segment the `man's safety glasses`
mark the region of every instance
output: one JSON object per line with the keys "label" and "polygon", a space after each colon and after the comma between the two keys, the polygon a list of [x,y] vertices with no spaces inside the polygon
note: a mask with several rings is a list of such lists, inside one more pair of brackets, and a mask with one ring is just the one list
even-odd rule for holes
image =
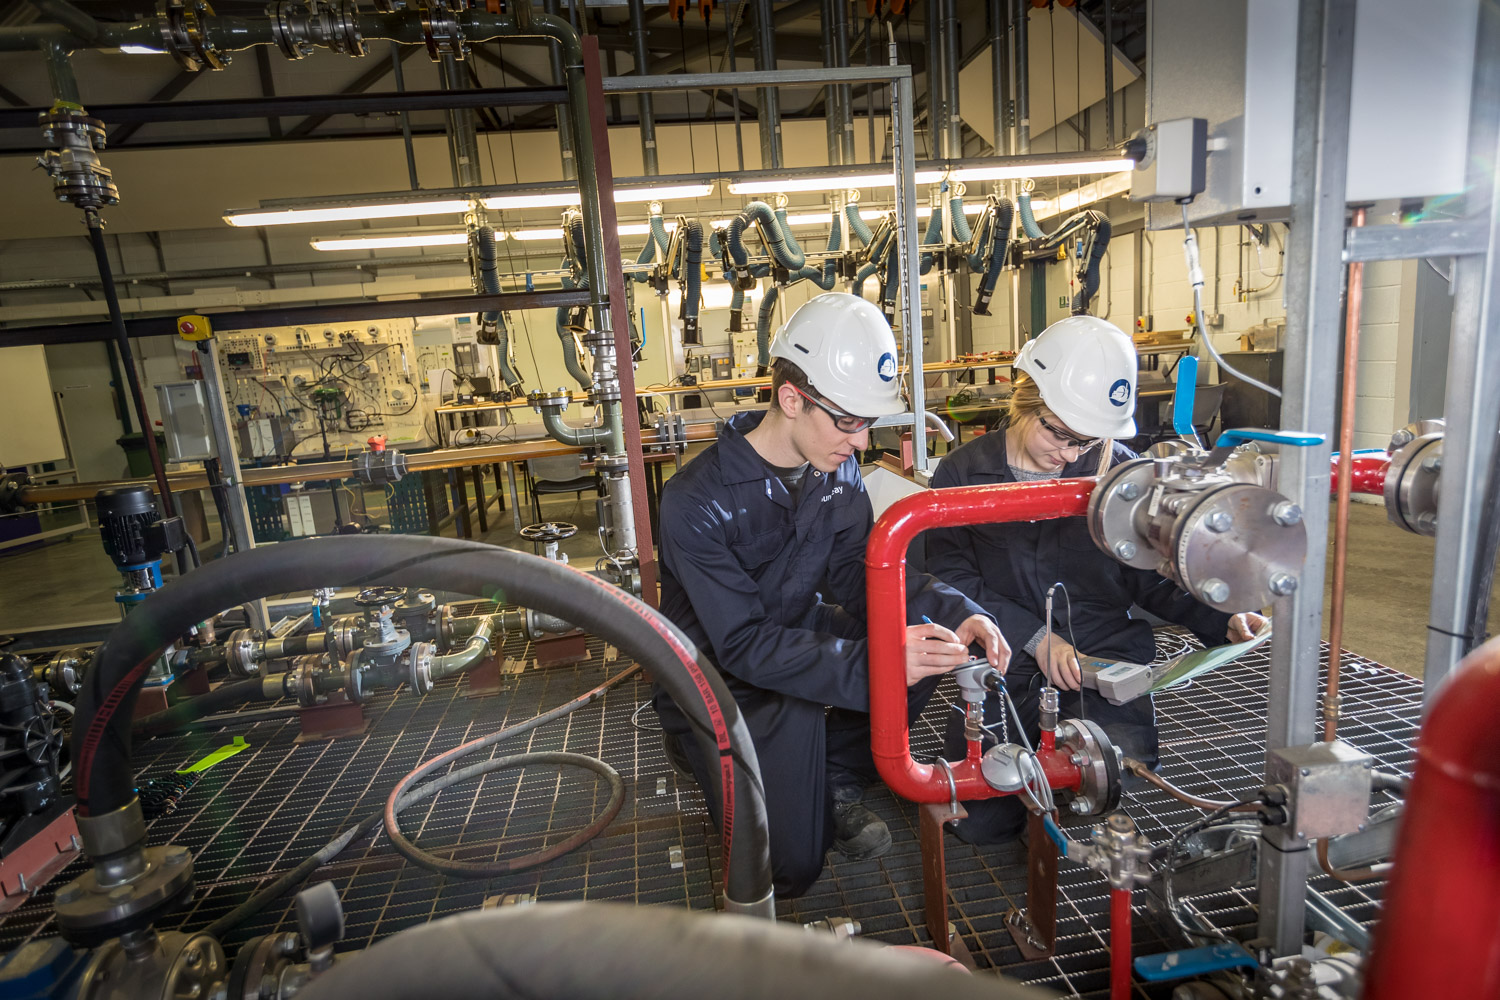
{"label": "man's safety glasses", "polygon": [[845,434],[857,434],[869,428],[876,422],[876,418],[856,416],[831,406],[823,401],[792,385],[791,387],[806,399],[827,414],[832,420],[836,429]]}

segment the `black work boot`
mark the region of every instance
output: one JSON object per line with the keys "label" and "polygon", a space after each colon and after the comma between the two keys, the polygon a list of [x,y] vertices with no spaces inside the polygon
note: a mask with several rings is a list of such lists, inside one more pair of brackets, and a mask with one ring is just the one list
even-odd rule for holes
{"label": "black work boot", "polygon": [[889,851],[892,845],[892,837],[886,823],[873,812],[858,801],[844,802],[835,800],[833,807],[835,838],[833,849],[849,861],[862,861],[880,857]]}
{"label": "black work boot", "polygon": [[696,781],[692,768],[691,763],[678,737],[671,733],[663,731],[662,736],[662,743],[664,754],[669,764],[677,774],[689,781]]}

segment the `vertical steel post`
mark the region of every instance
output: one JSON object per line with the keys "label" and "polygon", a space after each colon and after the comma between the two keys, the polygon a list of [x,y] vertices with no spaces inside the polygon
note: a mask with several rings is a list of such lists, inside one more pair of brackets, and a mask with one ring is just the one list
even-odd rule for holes
{"label": "vertical steel post", "polygon": [[[1010,97],[1010,91],[1006,74],[1007,59],[1005,49],[1007,34],[1005,0],[987,0],[987,11],[990,33],[993,106],[994,154],[999,155],[1007,154],[1011,151],[1005,137],[1006,127],[1006,104]],[[998,181],[996,191],[1000,190]]]}
{"label": "vertical steel post", "polygon": [[1466,216],[1489,224],[1486,252],[1456,258],[1453,285],[1453,314],[1444,409],[1446,420],[1434,562],[1442,570],[1434,573],[1424,668],[1424,710],[1431,708],[1435,695],[1459,660],[1483,641],[1495,555],[1498,480],[1497,429],[1500,425],[1500,175],[1495,168],[1500,136],[1500,61],[1493,56],[1500,41],[1500,13],[1490,4],[1481,4],[1469,131],[1468,164],[1465,188]]}
{"label": "vertical steel post", "polygon": [[[765,169],[780,169],[782,165],[781,127],[779,107],[779,93],[775,87],[761,87],[756,89],[760,121],[761,167]],[[755,68],[762,71],[776,69],[776,50],[772,6],[770,0],[755,0]]]}
{"label": "vertical steel post", "polygon": [[[227,523],[220,525],[226,541],[232,538],[235,552],[248,551],[256,547],[244,490],[235,432],[230,422],[228,405],[215,340],[211,338],[197,344],[211,432],[213,437],[224,487],[222,510]],[[250,626],[264,631],[270,624],[266,601],[262,599],[245,604]]]}
{"label": "vertical steel post", "polygon": [[[825,86],[824,108],[826,141],[828,162],[833,166],[842,165],[843,159],[842,124],[839,103],[839,87],[833,84]],[[837,65],[835,53],[834,32],[835,11],[842,0],[822,0],[820,23],[820,47],[825,67],[832,68]]]}
{"label": "vertical steel post", "polygon": [[[555,110],[557,129],[559,139],[563,179],[570,180],[577,178],[577,167],[575,156],[571,110],[569,104],[558,104]],[[552,79],[553,84],[562,85],[567,83],[565,72],[562,49],[558,44],[547,45]],[[556,16],[559,10],[559,0],[544,0],[543,8],[546,13]]]}
{"label": "vertical steel post", "polygon": [[[1113,33],[1113,0],[1103,0],[1104,26],[1104,48],[1105,52],[1104,73],[1105,105],[1105,147],[1113,147],[1115,140],[1114,54]],[[1214,266],[1217,271],[1217,258]]]}
{"label": "vertical steel post", "polygon": [[[658,156],[652,92],[643,91],[637,94],[638,115],[641,139],[644,173],[649,176],[659,175]],[[646,75],[649,70],[647,58],[646,31],[644,20],[644,0],[630,0],[629,7],[636,75]]]}
{"label": "vertical steel post", "polygon": [[[1286,267],[1288,312],[1282,427],[1332,436],[1336,398],[1326,387],[1338,366],[1349,115],[1352,82],[1355,0],[1310,0],[1298,8],[1293,144],[1291,224]],[[1271,750],[1314,740],[1329,504],[1331,440],[1315,447],[1282,450],[1278,488],[1304,511],[1309,556],[1295,593],[1275,601],[1276,628],[1269,683],[1267,745]],[[1271,943],[1276,955],[1300,954],[1304,932],[1306,883],[1309,864],[1308,841],[1291,828],[1267,827],[1263,835],[1259,873],[1259,936]]]}
{"label": "vertical steel post", "polygon": [[610,323],[600,329],[613,331],[619,393],[624,410],[621,419],[628,470],[628,485],[641,586],[641,599],[653,607],[658,607],[657,572],[633,368],[626,295],[613,193],[613,177],[598,42],[594,35],[583,36],[583,66],[589,125],[593,141],[595,182],[593,186],[603,238],[604,274],[594,280],[606,282]]}
{"label": "vertical steel post", "polygon": [[[856,162],[855,142],[854,138],[852,86],[845,83],[836,85],[833,89],[837,97],[838,121],[841,150],[841,161],[847,165]],[[831,0],[830,12],[832,16],[833,62],[836,67],[847,68],[850,61],[848,11],[848,0]]]}
{"label": "vertical steel post", "polygon": [[942,65],[943,134],[938,154],[941,158],[950,159],[960,158],[963,154],[961,132],[959,81],[960,62],[958,19],[956,8],[957,0],[940,0],[940,33],[943,56]]}
{"label": "vertical steel post", "polygon": [[913,130],[914,90],[911,75],[897,77],[892,108],[893,161],[896,168],[895,201],[899,296],[899,311],[905,343],[913,417],[913,464],[916,471],[924,473],[927,467],[925,411],[925,385],[923,367],[923,341],[920,304],[919,241],[916,208],[914,134]]}
{"label": "vertical steel post", "polygon": [[1030,153],[1029,90],[1029,3],[1025,0],[1013,0],[1016,18],[1013,35],[1014,45],[1014,82],[1016,143],[1013,152],[1018,155]]}

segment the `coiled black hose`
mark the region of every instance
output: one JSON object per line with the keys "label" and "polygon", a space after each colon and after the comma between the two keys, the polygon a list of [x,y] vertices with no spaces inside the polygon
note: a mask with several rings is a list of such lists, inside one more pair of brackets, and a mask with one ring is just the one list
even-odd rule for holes
{"label": "coiled black hose", "polygon": [[176,580],[139,603],[100,647],[78,697],[72,749],[79,815],[101,817],[133,802],[130,721],[141,682],[169,639],[226,607],[306,587],[310,580],[332,587],[425,586],[490,596],[501,591],[505,599],[564,619],[605,638],[648,669],[684,712],[699,736],[705,757],[722,761],[710,792],[726,804],[723,815],[735,818],[724,838],[727,895],[739,903],[764,899],[772,888],[764,799],[754,747],[738,708],[721,678],[673,624],[639,600],[587,574],[530,554],[454,539],[407,536],[344,536],[305,540],[252,550],[205,565],[186,581]]}

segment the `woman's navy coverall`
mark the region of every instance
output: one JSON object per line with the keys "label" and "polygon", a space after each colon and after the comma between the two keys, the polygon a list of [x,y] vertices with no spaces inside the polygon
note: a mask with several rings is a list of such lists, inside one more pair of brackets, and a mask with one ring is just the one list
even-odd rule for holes
{"label": "woman's navy coverall", "polygon": [[[877,778],[870,750],[864,556],[874,514],[854,457],[829,475],[808,468],[797,498],[743,437],[765,417],[763,411],[732,416],[714,444],[668,481],[661,495],[661,610],[718,666],[752,733],[765,789],[775,890],[781,895],[800,896],[819,877],[834,839],[832,800],[855,801],[865,784]],[[919,621],[922,614],[951,627],[984,610],[953,589],[924,574],[908,574],[908,617]],[[665,731],[679,739],[702,789],[710,788],[703,754],[682,713],[658,686],[653,698]],[[909,690],[916,713],[938,680],[934,678]]]}
{"label": "woman's navy coverall", "polygon": [[[1151,624],[1130,614],[1133,604],[1166,621],[1187,627],[1207,646],[1225,642],[1230,616],[1201,603],[1156,572],[1126,567],[1098,549],[1090,537],[1084,517],[936,529],[927,534],[927,570],[978,602],[995,617],[1014,654],[1005,681],[1034,745],[1038,735],[1038,699],[1043,680],[1036,659],[1024,649],[1043,624],[1047,589],[1060,580],[1065,586],[1055,593],[1053,630],[1058,639],[1075,643],[1080,655],[1150,664],[1157,653]],[[1062,690],[1060,703],[1063,717],[1085,717],[1101,725],[1123,753],[1154,767],[1157,761],[1157,739],[1152,700],[1149,695],[1116,707],[1091,690],[1080,694]],[[933,488],[1015,482],[1007,462],[1005,425],[967,443],[943,459],[932,477]],[[965,804],[970,818],[955,826],[955,832],[971,842],[988,843],[1013,839],[1025,825],[1025,808],[1010,796]],[[1084,453],[1060,472],[1062,478],[1093,476],[1097,470],[1098,453]],[[962,718],[954,712],[947,734],[947,757],[963,759]],[[985,703],[986,723],[1000,730],[1000,700],[994,695]],[[1115,444],[1111,465],[1137,457],[1126,446]],[[1068,634],[1070,596],[1072,637]]]}

